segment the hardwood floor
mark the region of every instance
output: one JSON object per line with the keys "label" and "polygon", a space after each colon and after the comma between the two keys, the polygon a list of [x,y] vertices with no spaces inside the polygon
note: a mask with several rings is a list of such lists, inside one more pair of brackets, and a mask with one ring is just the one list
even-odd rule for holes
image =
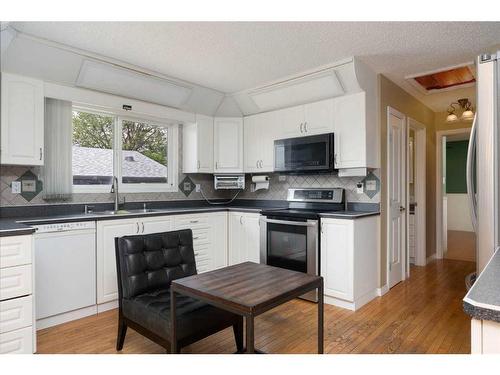
{"label": "hardwood floor", "polygon": [[[325,353],[470,353],[470,318],[462,311],[462,299],[465,294],[464,277],[475,269],[474,263],[444,259],[432,262],[427,267],[412,267],[410,279],[397,285],[384,296],[376,299],[355,312],[325,304]],[[301,300],[295,300],[257,317],[255,325],[256,348],[272,353],[314,353],[316,349],[316,304]],[[38,353],[116,353],[115,348],[117,325],[117,309],[97,315],[38,331]],[[183,349],[183,353],[231,353],[235,351],[232,329],[228,329]],[[163,349],[129,328],[122,353],[164,353]]]}

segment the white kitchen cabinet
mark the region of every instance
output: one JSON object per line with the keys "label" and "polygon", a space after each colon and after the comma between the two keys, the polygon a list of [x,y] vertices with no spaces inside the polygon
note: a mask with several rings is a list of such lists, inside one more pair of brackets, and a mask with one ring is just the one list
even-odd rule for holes
{"label": "white kitchen cabinet", "polygon": [[500,354],[500,323],[493,321],[485,320],[481,320],[473,318],[471,321],[471,354]]}
{"label": "white kitchen cabinet", "polygon": [[366,125],[367,127],[365,92],[339,97],[334,99],[334,114],[335,160],[335,168],[341,169],[350,168],[363,168],[375,166],[377,162],[376,157],[368,153],[368,142],[376,143],[376,139],[368,139]]}
{"label": "white kitchen cabinet", "polygon": [[260,215],[256,213],[251,213],[229,212],[229,237],[229,265],[237,264],[247,261],[251,261],[257,263],[260,261],[260,232],[259,219]]}
{"label": "white kitchen cabinet", "polygon": [[115,238],[130,235],[139,234],[140,225],[137,219],[122,219],[118,220],[108,220],[98,221],[97,226],[97,255],[96,259],[97,263],[97,303],[100,304],[107,302],[113,301],[118,299],[118,290],[116,266],[115,247]]}
{"label": "white kitchen cabinet", "polygon": [[2,72],[1,79],[1,152],[0,159],[2,164],[35,166],[44,164],[44,99],[43,82],[35,79]]}
{"label": "white kitchen cabinet", "polygon": [[156,216],[152,217],[145,217],[138,219],[140,222],[140,234],[146,234],[166,232],[172,230],[173,225],[172,221],[172,217],[168,216]]}
{"label": "white kitchen cabinet", "polygon": [[329,133],[334,132],[334,103],[333,99],[328,99],[320,101],[306,104],[277,111],[280,125],[279,138],[288,138],[311,135]]}
{"label": "white kitchen cabinet", "polygon": [[227,215],[224,211],[216,213],[178,215],[173,216],[175,230],[186,229],[191,229],[193,232],[193,245],[198,274],[204,272],[227,266]]}
{"label": "white kitchen cabinet", "polygon": [[213,117],[196,114],[196,123],[188,123],[183,125],[183,173],[213,173],[214,169],[214,121]]}
{"label": "white kitchen cabinet", "polygon": [[245,117],[244,122],[244,173],[273,172],[274,168],[274,141],[276,138],[276,132],[279,126],[277,112],[269,112]]}
{"label": "white kitchen cabinet", "polygon": [[35,314],[33,300],[33,235],[23,235],[21,236],[12,236],[0,237],[0,353],[21,353],[28,354],[33,353],[36,349]]}
{"label": "white kitchen cabinet", "polygon": [[376,296],[378,283],[378,242],[379,220],[378,216],[370,216],[353,220],[326,218],[321,219],[321,274],[324,278],[324,286],[325,302],[331,304],[353,310],[358,309]]}
{"label": "white kitchen cabinet", "polygon": [[243,118],[214,118],[214,173],[243,173]]}

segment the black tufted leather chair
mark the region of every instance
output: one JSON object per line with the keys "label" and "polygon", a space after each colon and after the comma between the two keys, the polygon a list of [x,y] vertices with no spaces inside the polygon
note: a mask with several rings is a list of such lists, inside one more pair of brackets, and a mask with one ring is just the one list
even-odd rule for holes
{"label": "black tufted leather chair", "polygon": [[[154,234],[127,236],[115,239],[115,244],[119,297],[119,323],[116,350],[122,350],[128,326],[162,346],[170,353],[170,284],[172,280],[197,274],[193,246],[192,233],[190,229]],[[179,349],[228,327],[233,326],[237,349],[240,353],[243,349],[243,322],[242,317],[217,308],[186,296],[178,295],[177,302],[176,336]]]}

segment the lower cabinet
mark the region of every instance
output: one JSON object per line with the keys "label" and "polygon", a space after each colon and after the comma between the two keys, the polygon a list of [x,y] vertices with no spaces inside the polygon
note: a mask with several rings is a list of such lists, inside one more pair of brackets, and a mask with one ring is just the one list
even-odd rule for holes
{"label": "lower cabinet", "polygon": [[371,216],[352,220],[346,219],[335,219],[325,218],[321,220],[321,274],[324,279],[324,286],[325,302],[341,307],[356,310],[377,296],[378,276],[378,246],[379,216]]}
{"label": "lower cabinet", "polygon": [[471,319],[471,354],[500,354],[500,323],[493,321],[475,319]]}
{"label": "lower cabinet", "polygon": [[193,244],[198,274],[199,273],[226,266],[227,262],[227,225],[225,212],[218,213],[179,215],[159,216],[133,219],[107,220],[99,221],[97,225],[97,304],[118,300],[118,293],[114,238],[128,235],[156,233],[174,230],[191,228],[193,232]]}
{"label": "lower cabinet", "polygon": [[14,236],[0,237],[0,354],[10,354],[17,353],[30,354],[36,351],[35,313],[33,299],[33,238],[31,234],[21,236]]}
{"label": "lower cabinet", "polygon": [[260,261],[260,233],[259,220],[260,214],[254,213],[229,212],[228,216],[229,238],[229,265],[237,264],[247,261],[251,261],[257,263]]}

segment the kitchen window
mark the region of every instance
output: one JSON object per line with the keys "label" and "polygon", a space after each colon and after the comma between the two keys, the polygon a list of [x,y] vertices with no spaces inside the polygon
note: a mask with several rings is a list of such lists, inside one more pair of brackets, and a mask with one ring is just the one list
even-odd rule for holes
{"label": "kitchen window", "polygon": [[121,192],[162,192],[177,191],[176,175],[177,171],[177,125],[172,125],[146,119],[120,117],[115,115],[74,108],[72,121],[73,129],[72,161],[73,185],[73,192],[110,192],[113,176],[118,177]]}

